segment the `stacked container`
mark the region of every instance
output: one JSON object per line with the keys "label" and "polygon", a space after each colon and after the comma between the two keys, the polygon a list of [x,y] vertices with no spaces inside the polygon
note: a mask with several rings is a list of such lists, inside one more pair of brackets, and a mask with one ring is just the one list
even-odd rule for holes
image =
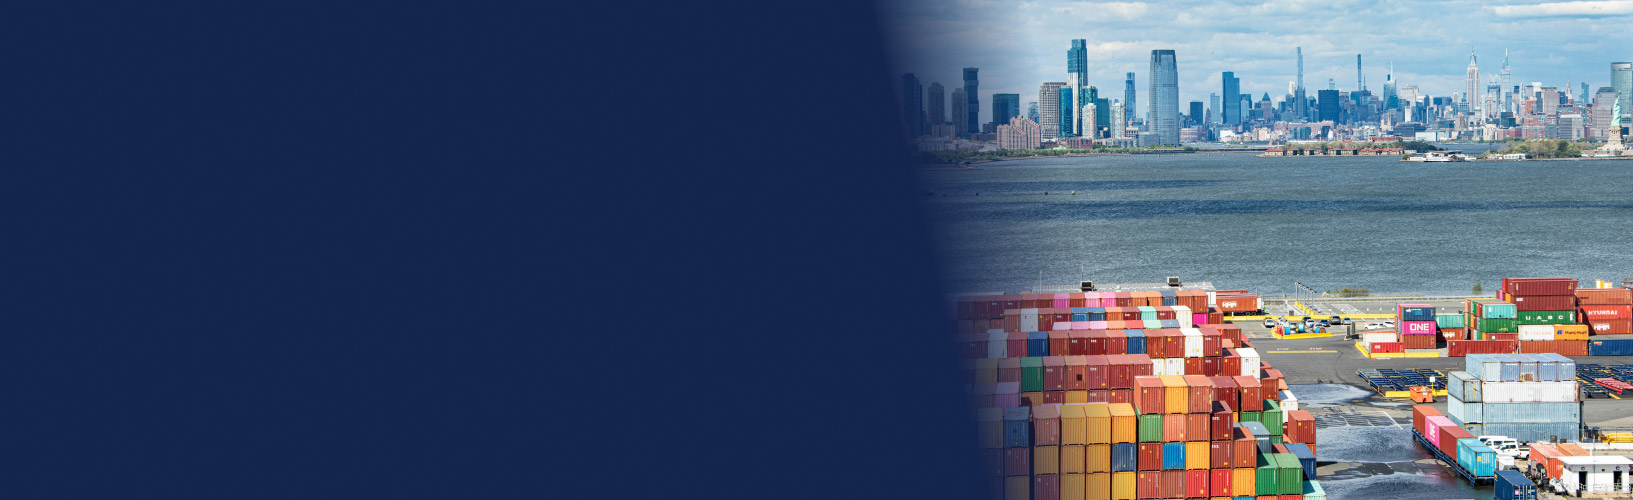
{"label": "stacked container", "polygon": [[1435,308],[1428,304],[1397,304],[1396,324],[1406,349],[1433,349],[1437,347],[1438,329]]}
{"label": "stacked container", "polygon": [[1575,293],[1578,304],[1578,318],[1580,322],[1589,326],[1593,334],[1633,334],[1633,290],[1616,288],[1618,289],[1577,289]]}
{"label": "stacked container", "polygon": [[1544,441],[1556,438],[1574,440],[1578,438],[1581,421],[1581,410],[1574,361],[1553,352],[1534,354],[1475,354],[1465,357],[1465,370],[1448,374],[1447,417],[1476,435],[1505,435],[1521,441]]}
{"label": "stacked container", "polygon": [[1465,340],[1465,329],[1466,323],[1464,314],[1448,313],[1439,313],[1435,315],[1436,323],[1440,333],[1440,338],[1447,341],[1458,340]]}
{"label": "stacked container", "polygon": [[1497,340],[1488,337],[1492,334],[1517,333],[1517,307],[1512,303],[1495,299],[1469,299],[1465,301],[1466,308],[1465,317],[1466,337],[1470,340]]}
{"label": "stacked container", "polygon": [[1577,282],[1574,278],[1505,278],[1502,282],[1502,286],[1499,297],[1515,305],[1517,312],[1515,325],[1539,325],[1572,324],[1577,322],[1577,298],[1575,294]]}

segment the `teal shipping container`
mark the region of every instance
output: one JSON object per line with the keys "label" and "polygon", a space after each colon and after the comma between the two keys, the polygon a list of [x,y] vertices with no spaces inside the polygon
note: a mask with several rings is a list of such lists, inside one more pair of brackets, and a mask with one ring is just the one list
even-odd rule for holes
{"label": "teal shipping container", "polygon": [[1516,305],[1512,303],[1492,301],[1494,302],[1483,302],[1478,305],[1480,312],[1479,317],[1483,319],[1515,319],[1518,313]]}
{"label": "teal shipping container", "polygon": [[1460,314],[1436,314],[1436,321],[1438,328],[1462,328],[1465,326],[1464,317]]}
{"label": "teal shipping container", "polygon": [[1149,306],[1137,306],[1140,313],[1140,319],[1143,321],[1155,320],[1159,319],[1155,307]]}
{"label": "teal shipping container", "polygon": [[1284,424],[1283,412],[1278,401],[1271,399],[1266,399],[1264,403],[1264,411],[1261,412],[1259,421],[1267,430],[1271,436],[1278,436],[1282,435]]}
{"label": "teal shipping container", "polygon": [[1457,448],[1457,460],[1460,466],[1477,477],[1489,477],[1495,475],[1495,451],[1475,438],[1458,439]]}
{"label": "teal shipping container", "polygon": [[1327,500],[1327,495],[1320,485],[1318,481],[1312,480],[1303,481],[1303,500]]}

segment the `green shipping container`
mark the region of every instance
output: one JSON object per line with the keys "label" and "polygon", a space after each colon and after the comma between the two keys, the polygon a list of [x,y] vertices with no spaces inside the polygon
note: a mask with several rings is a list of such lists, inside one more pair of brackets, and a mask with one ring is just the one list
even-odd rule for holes
{"label": "green shipping container", "polygon": [[1258,459],[1258,466],[1255,473],[1256,478],[1255,491],[1257,496],[1279,495],[1278,481],[1280,473],[1280,465],[1272,459],[1273,455],[1259,454]]}
{"label": "green shipping container", "polygon": [[1266,399],[1264,403],[1265,411],[1261,412],[1260,417],[1258,421],[1262,423],[1273,438],[1282,434],[1284,425],[1283,420],[1283,413],[1279,404],[1276,400],[1270,399]]}
{"label": "green shipping container", "polygon": [[1563,324],[1575,324],[1575,311],[1518,311],[1517,315],[1516,324],[1521,325],[1540,325]]}
{"label": "green shipping container", "polygon": [[1277,487],[1279,495],[1298,495],[1303,493],[1303,469],[1297,458],[1290,454],[1276,454],[1276,459],[1280,465],[1277,477]]}
{"label": "green shipping container", "polygon": [[1261,422],[1261,412],[1248,411],[1244,411],[1238,413],[1238,423],[1253,422]]}
{"label": "green shipping container", "polygon": [[1138,416],[1138,434],[1137,438],[1138,442],[1163,442],[1163,414],[1143,414]]}
{"label": "green shipping container", "polygon": [[1162,328],[1160,321],[1155,319],[1151,319],[1147,320],[1141,320],[1145,330],[1153,330]]}
{"label": "green shipping container", "polygon": [[1043,376],[1043,357],[1024,357],[1020,359],[1021,373],[1021,391],[1026,392],[1031,392],[1044,391]]}
{"label": "green shipping container", "polygon": [[1478,331],[1486,333],[1516,333],[1518,324],[1515,319],[1480,319],[1476,326]]}
{"label": "green shipping container", "polygon": [[1438,328],[1461,328],[1465,326],[1463,315],[1454,313],[1452,314],[1436,314],[1436,321]]}
{"label": "green shipping container", "polygon": [[1269,436],[1269,444],[1284,444],[1284,440],[1282,436]]}
{"label": "green shipping container", "polygon": [[1142,321],[1158,320],[1157,313],[1154,306],[1139,306],[1140,316]]}

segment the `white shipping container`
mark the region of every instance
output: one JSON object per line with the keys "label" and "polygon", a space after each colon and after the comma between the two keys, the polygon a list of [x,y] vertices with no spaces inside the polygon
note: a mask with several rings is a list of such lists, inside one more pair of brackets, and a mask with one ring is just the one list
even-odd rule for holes
{"label": "white shipping container", "polygon": [[1167,364],[1164,358],[1154,358],[1151,360],[1153,365],[1152,376],[1164,376],[1169,375],[1166,371]]}
{"label": "white shipping container", "polygon": [[1368,332],[1362,334],[1362,341],[1364,345],[1369,345],[1373,343],[1380,342],[1388,343],[1395,342],[1399,342],[1400,340],[1395,332]]}
{"label": "white shipping container", "polygon": [[1208,305],[1211,307],[1217,307],[1216,291],[1207,291]]}
{"label": "white shipping container", "polygon": [[1168,375],[1174,375],[1181,376],[1185,375],[1185,358],[1164,358],[1166,362],[1166,371]]}
{"label": "white shipping container", "polygon": [[1193,322],[1193,314],[1190,308],[1186,306],[1179,306],[1173,306],[1176,320],[1177,320],[1182,328],[1191,328],[1195,326]]}
{"label": "white shipping container", "polygon": [[1299,410],[1298,400],[1289,390],[1284,390],[1280,392],[1280,401],[1281,409],[1285,412]]}
{"label": "white shipping container", "polygon": [[1203,345],[1203,337],[1202,333],[1199,329],[1191,328],[1181,328],[1184,340],[1184,357],[1191,358],[1199,358],[1204,356]]}
{"label": "white shipping container", "polygon": [[1553,325],[1519,325],[1517,339],[1523,341],[1529,341],[1554,340],[1555,331]]}
{"label": "white shipping container", "polygon": [[1480,390],[1480,398],[1482,403],[1500,403],[1571,402],[1579,401],[1578,381],[1563,381],[1561,382],[1482,382]]}
{"label": "white shipping container", "polygon": [[1241,376],[1250,376],[1254,378],[1260,378],[1260,356],[1254,348],[1242,348],[1235,351],[1241,359]]}
{"label": "white shipping container", "polygon": [[1030,332],[1039,331],[1038,309],[1034,308],[1021,309],[1020,327],[1022,332]]}
{"label": "white shipping container", "polygon": [[1007,342],[1008,334],[1001,331],[993,331],[988,333],[987,354],[987,358],[1000,359],[1007,357]]}

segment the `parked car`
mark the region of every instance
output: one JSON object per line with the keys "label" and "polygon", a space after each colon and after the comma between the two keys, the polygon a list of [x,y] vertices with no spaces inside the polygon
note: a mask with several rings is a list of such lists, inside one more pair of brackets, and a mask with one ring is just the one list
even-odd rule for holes
{"label": "parked car", "polygon": [[1266,318],[1263,324],[1265,328],[1272,328],[1276,326],[1276,321],[1271,318]]}
{"label": "parked car", "polygon": [[1330,324],[1335,325],[1342,325],[1346,323],[1343,318],[1337,315],[1333,315],[1329,317]]}

